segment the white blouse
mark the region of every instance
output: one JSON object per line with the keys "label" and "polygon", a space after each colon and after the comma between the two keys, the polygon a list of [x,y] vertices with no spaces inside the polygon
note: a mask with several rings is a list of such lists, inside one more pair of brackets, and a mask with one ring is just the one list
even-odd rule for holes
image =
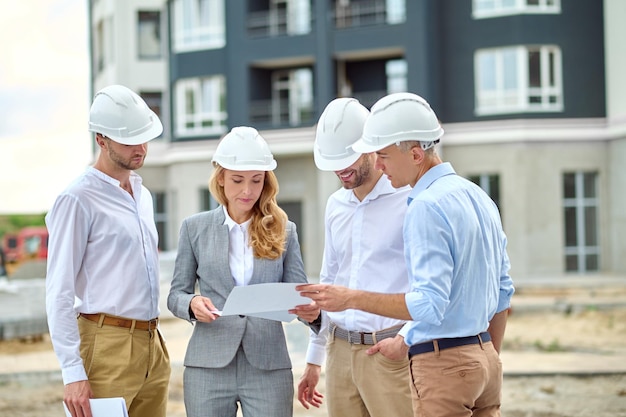
{"label": "white blouse", "polygon": [[250,219],[241,224],[236,223],[229,215],[226,207],[223,207],[225,215],[225,220],[224,224],[228,226],[229,230],[229,264],[232,276],[236,286],[243,286],[248,284],[252,276],[253,270],[253,250],[249,243],[249,236],[248,229],[252,219]]}

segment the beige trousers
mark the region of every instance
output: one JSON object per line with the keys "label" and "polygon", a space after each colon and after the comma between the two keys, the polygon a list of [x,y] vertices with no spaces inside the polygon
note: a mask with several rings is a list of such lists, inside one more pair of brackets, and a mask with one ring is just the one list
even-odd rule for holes
{"label": "beige trousers", "polygon": [[327,345],[326,380],[326,398],[329,417],[408,417],[412,416],[408,358],[398,361],[388,359],[379,353],[369,356],[366,352],[370,345],[349,344],[348,342],[331,336]]}
{"label": "beige trousers", "polygon": [[417,354],[410,359],[411,383],[414,417],[499,417],[500,413],[502,378],[502,363],[491,342],[486,343],[461,346],[428,353]]}
{"label": "beige trousers", "polygon": [[79,317],[78,321],[81,340],[80,352],[93,393],[96,398],[111,397],[124,397],[130,417],[166,417],[169,380],[171,371],[168,353],[159,330],[141,330],[102,325]]}

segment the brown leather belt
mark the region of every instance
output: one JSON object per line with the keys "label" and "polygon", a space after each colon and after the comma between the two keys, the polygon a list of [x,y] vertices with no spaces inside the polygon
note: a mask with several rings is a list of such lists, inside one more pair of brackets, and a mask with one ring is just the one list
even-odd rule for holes
{"label": "brown leather belt", "polygon": [[139,330],[151,330],[156,329],[159,320],[158,318],[152,319],[148,321],[136,320],[120,317],[103,314],[102,313],[90,314],[80,313],[80,316],[90,321],[98,323],[102,320],[103,325],[113,326],[125,328],[133,328]]}

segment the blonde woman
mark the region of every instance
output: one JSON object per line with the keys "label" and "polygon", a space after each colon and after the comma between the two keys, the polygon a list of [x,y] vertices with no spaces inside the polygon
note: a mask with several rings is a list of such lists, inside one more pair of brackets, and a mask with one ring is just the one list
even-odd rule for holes
{"label": "blonde woman", "polygon": [[[290,417],[293,413],[293,374],[281,322],[246,316],[218,316],[212,311],[221,310],[229,294],[235,286],[275,282],[307,282],[295,226],[276,202],[278,183],[274,172],[276,163],[266,142],[255,129],[248,127],[235,127],[221,140],[213,158],[215,169],[209,181],[209,189],[221,207],[186,218],[181,227],[173,280],[168,298],[168,308],[178,317],[196,323],[184,360],[184,395],[187,417],[235,417],[239,403],[244,417]],[[319,317],[319,308],[313,304],[297,308],[296,312],[302,321],[313,322]],[[194,293],[197,284],[200,294]]]}

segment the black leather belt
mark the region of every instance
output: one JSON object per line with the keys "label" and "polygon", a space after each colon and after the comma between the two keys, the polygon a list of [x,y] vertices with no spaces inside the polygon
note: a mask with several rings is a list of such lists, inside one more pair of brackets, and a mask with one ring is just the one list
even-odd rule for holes
{"label": "black leather belt", "polygon": [[399,330],[401,329],[402,325],[393,327],[375,332],[364,332],[350,331],[339,327],[335,324],[331,322],[329,325],[329,334],[335,337],[346,341],[352,344],[373,345],[386,338],[395,337]]}
{"label": "black leather belt", "polygon": [[409,348],[409,358],[415,355],[435,351],[435,343],[438,347],[438,350],[442,350],[465,345],[484,343],[491,341],[490,333],[484,332],[478,335],[465,337],[439,339],[414,345]]}

